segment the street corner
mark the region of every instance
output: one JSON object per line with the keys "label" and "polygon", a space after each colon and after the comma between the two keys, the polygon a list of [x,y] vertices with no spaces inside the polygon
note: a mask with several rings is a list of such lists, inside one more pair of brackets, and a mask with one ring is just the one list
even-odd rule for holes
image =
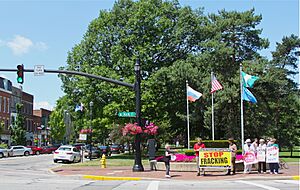
{"label": "street corner", "polygon": [[112,180],[123,181],[121,180],[130,181],[139,181],[143,178],[137,177],[117,177],[107,176],[103,176],[87,175],[83,175],[83,177],[82,175],[83,179],[99,180],[105,181],[103,180]]}

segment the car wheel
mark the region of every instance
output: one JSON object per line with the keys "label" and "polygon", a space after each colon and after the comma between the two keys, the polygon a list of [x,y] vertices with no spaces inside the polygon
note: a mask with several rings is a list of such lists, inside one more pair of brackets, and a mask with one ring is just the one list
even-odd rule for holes
{"label": "car wheel", "polygon": [[36,155],[40,155],[40,152],[38,151],[36,151]]}
{"label": "car wheel", "polygon": [[23,155],[28,156],[29,154],[29,152],[27,151],[23,153],[25,154]]}
{"label": "car wheel", "polygon": [[4,156],[4,154],[2,153],[0,153],[0,158],[3,158]]}
{"label": "car wheel", "polygon": [[59,162],[57,160],[53,160],[55,164],[56,163]]}

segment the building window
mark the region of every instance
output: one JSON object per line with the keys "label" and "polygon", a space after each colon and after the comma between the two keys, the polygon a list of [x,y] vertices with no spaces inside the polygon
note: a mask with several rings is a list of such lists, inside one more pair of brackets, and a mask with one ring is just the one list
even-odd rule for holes
{"label": "building window", "polygon": [[7,102],[8,106],[7,113],[10,113],[10,98],[7,98]]}
{"label": "building window", "polygon": [[3,97],[3,113],[7,112],[6,111],[6,97]]}
{"label": "building window", "polygon": [[0,112],[2,112],[2,96],[0,96]]}

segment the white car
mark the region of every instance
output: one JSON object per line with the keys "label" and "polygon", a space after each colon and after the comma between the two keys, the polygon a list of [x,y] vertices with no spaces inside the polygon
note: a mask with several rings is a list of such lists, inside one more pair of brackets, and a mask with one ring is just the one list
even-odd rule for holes
{"label": "white car", "polygon": [[4,148],[0,147],[0,158],[7,157],[9,156],[9,150]]}
{"label": "white car", "polygon": [[81,160],[81,156],[80,152],[77,148],[72,146],[68,146],[64,145],[65,146],[60,146],[54,153],[53,161],[56,163],[59,161],[66,162],[64,161],[71,162],[80,162]]}
{"label": "white car", "polygon": [[30,148],[28,148],[24,146],[11,146],[9,150],[9,156],[27,156],[31,154],[33,154],[32,149]]}

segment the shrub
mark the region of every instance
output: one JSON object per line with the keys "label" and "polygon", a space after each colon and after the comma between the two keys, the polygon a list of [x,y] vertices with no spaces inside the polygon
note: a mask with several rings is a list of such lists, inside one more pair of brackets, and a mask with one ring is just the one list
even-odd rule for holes
{"label": "shrub", "polygon": [[[205,144],[206,148],[228,148],[229,145],[228,140],[203,140],[202,142]],[[197,144],[197,141],[195,140],[191,141],[190,142],[190,146],[192,146],[193,147],[196,142]]]}
{"label": "shrub", "polygon": [[4,143],[0,143],[0,148],[6,148],[4,149],[8,148],[8,145]]}
{"label": "shrub", "polygon": [[188,156],[194,156],[195,154],[194,150],[185,150],[185,155]]}

